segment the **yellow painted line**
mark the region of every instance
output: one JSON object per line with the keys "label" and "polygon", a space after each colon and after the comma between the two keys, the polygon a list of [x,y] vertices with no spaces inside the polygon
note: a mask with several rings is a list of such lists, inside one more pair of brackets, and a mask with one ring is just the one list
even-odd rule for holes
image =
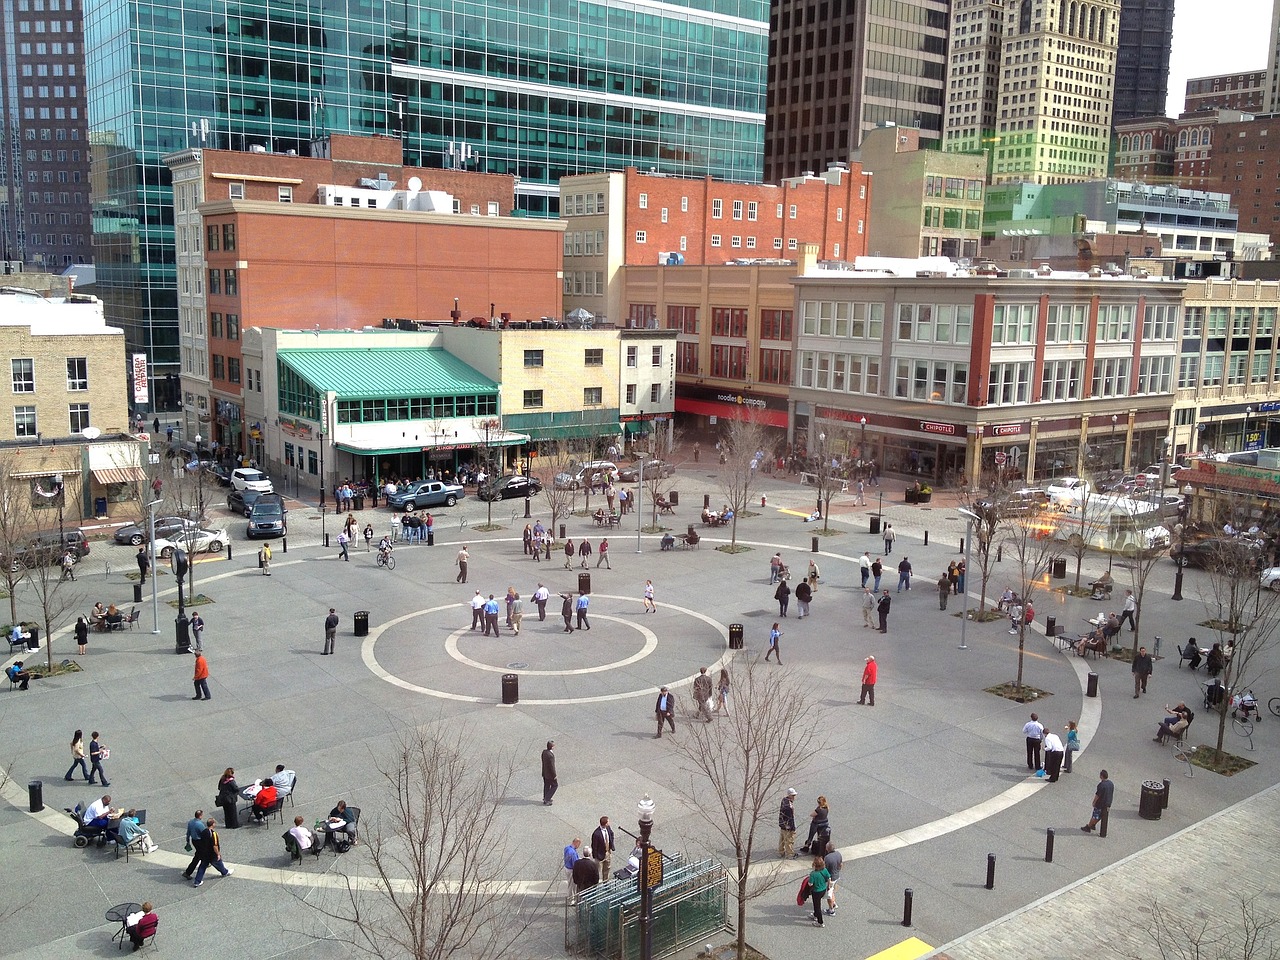
{"label": "yellow painted line", "polygon": [[868,960],[917,960],[935,949],[916,937],[911,937],[868,958]]}
{"label": "yellow painted line", "polygon": [[812,512],[805,512],[793,510],[785,508],[779,508],[778,511],[780,513],[799,517],[806,518],[812,515]]}

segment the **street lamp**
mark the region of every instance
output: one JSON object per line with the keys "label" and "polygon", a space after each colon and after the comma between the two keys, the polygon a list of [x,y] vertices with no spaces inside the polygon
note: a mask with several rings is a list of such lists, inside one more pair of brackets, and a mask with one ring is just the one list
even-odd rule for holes
{"label": "street lamp", "polygon": [[[819,471],[817,475],[820,480],[825,479],[829,482],[828,472],[830,468],[825,452],[825,446],[826,436],[825,432],[820,432],[818,437],[819,443]],[[822,497],[824,484],[820,483],[817,490],[817,498],[816,511],[821,514],[822,512]]]}
{"label": "street lamp", "polygon": [[860,417],[861,434],[860,449],[860,458],[865,464],[868,459],[866,448],[866,435],[867,417],[864,415]]}
{"label": "street lamp", "polygon": [[1244,424],[1244,430],[1242,440],[1242,445],[1241,450],[1248,449],[1250,424],[1250,420],[1253,410],[1252,406],[1246,406]]}
{"label": "street lamp", "polygon": [[148,512],[150,565],[152,572],[153,635],[160,635],[160,630],[158,620],[158,590],[157,579],[155,575],[156,567],[155,544],[155,523],[156,511],[163,502],[161,498],[157,497],[147,503]]}
{"label": "street lamp", "polygon": [[[642,553],[641,541],[641,528],[643,512],[644,470],[645,462],[650,452],[646,451],[634,451],[638,457],[639,463],[638,486],[635,506],[637,518],[637,533],[636,554]],[[643,424],[644,410],[639,411],[640,418],[639,423]]]}
{"label": "street lamp", "polygon": [[[966,580],[970,566],[973,525],[975,521],[982,522],[982,518],[970,509],[958,507],[958,513],[966,519],[965,558],[964,563]],[[959,649],[963,650],[967,649],[968,598],[967,583],[966,589],[962,591],[962,605],[961,636]]]}
{"label": "street lamp", "polygon": [[[185,612],[184,579],[188,571],[190,561],[186,551],[179,547],[175,547],[171,553],[170,558],[171,569],[176,579],[178,588],[178,612],[175,622],[175,636],[176,644],[175,653],[186,653],[190,651],[189,621]],[[155,590],[153,578],[153,592]]]}
{"label": "street lamp", "polygon": [[57,498],[60,540],[60,550],[65,552],[66,548],[64,525],[64,504],[65,500],[64,485],[64,478],[62,474],[58,473],[53,478],[55,486],[55,494]]}
{"label": "street lamp", "polygon": [[1115,436],[1118,420],[1118,416],[1113,414],[1111,417],[1111,459],[1115,462],[1116,453]]}
{"label": "street lamp", "polygon": [[[637,804],[640,833],[639,845],[641,852],[639,877],[640,895],[640,960],[652,960],[653,888],[662,883],[661,855],[653,856],[656,851],[650,840],[655,804],[647,792]],[[656,868],[657,876],[650,872]]]}
{"label": "street lamp", "polygon": [[525,512],[524,517],[527,519],[531,518],[531,490],[530,486],[531,468],[531,451],[526,447],[525,467],[524,472],[526,481],[525,488]]}
{"label": "street lamp", "polygon": [[325,432],[322,426],[319,431],[319,442],[320,476],[319,505],[322,527],[322,541],[327,547],[325,528],[325,479],[324,460]]}

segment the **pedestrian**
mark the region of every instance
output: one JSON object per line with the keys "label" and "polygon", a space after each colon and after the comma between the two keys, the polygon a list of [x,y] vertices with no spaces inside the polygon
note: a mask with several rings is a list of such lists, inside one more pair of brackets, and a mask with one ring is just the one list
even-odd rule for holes
{"label": "pedestrian", "polygon": [[212,700],[208,686],[209,668],[205,657],[200,652],[196,651],[193,676],[193,684],[196,695],[191,699],[196,700]]}
{"label": "pedestrian", "polygon": [[706,666],[700,668],[699,674],[693,680],[693,695],[696,705],[695,720],[699,717],[705,717],[705,722],[711,723],[711,713],[714,707],[714,701],[712,697],[712,680],[707,674]]}
{"label": "pedestrian", "polygon": [[581,857],[580,849],[583,841],[578,837],[574,837],[571,843],[564,848],[563,855],[563,862],[566,874],[566,899],[571,903],[575,901],[575,888],[573,878],[573,868]]}
{"label": "pedestrian", "polygon": [[562,606],[561,615],[565,624],[563,632],[568,633],[573,633],[572,618],[573,620],[573,594],[566,592],[559,595],[562,599]]}
{"label": "pedestrian", "polygon": [[533,598],[538,610],[538,617],[540,622],[545,621],[546,617],[545,611],[549,596],[549,592],[543,583],[539,582]]}
{"label": "pedestrian", "polygon": [[517,592],[511,601],[510,606],[512,625],[516,636],[520,635],[523,616],[523,601]]}
{"label": "pedestrian", "polygon": [[548,563],[551,559],[551,556],[554,545],[554,538],[550,530],[548,530],[545,536],[544,542],[545,554],[545,559]]}
{"label": "pedestrian", "polygon": [[879,631],[883,634],[887,634],[887,624],[892,602],[890,591],[886,588],[877,603],[877,609],[879,624]]}
{"label": "pedestrian", "polygon": [[1145,646],[1141,646],[1132,663],[1131,670],[1134,682],[1134,699],[1138,699],[1140,694],[1146,694],[1148,681],[1153,671],[1153,661],[1151,655],[1147,653]]}
{"label": "pedestrian", "polygon": [[272,552],[269,544],[264,543],[259,552],[259,565],[262,571],[262,576],[271,576],[270,567]]}
{"label": "pedestrian", "polygon": [[1114,785],[1108,776],[1108,771],[1104,769],[1100,771],[1099,780],[1092,802],[1092,812],[1090,821],[1080,829],[1087,833],[1091,833],[1099,821],[1107,817],[1109,809],[1112,804],[1114,795]]}
{"label": "pedestrian", "polygon": [[553,797],[558,788],[558,780],[556,768],[556,759],[554,753],[554,740],[548,740],[541,756],[542,763],[543,795],[543,805],[549,806],[553,804]]}
{"label": "pedestrian", "polygon": [[872,591],[877,594],[880,592],[883,569],[882,559],[878,556],[875,561],[871,564],[871,572],[873,580]]}
{"label": "pedestrian", "polygon": [[609,548],[609,543],[607,538],[603,538],[600,543],[598,550],[598,557],[596,567],[597,569],[603,562],[607,569],[611,569],[608,552]]}
{"label": "pedestrian", "polygon": [[526,556],[530,555],[534,548],[534,534],[532,526],[527,524],[523,531],[522,537],[523,541],[523,551]]}
{"label": "pedestrian", "polygon": [[908,558],[904,555],[903,559],[898,566],[899,578],[897,592],[901,593],[904,588],[909,591],[911,589],[910,580],[913,570]]}
{"label": "pedestrian", "polygon": [[948,602],[952,587],[950,576],[950,570],[942,574],[937,583],[939,595],[939,608],[944,612],[947,608]]}
{"label": "pedestrian", "polygon": [[815,809],[811,814],[811,821],[807,839],[800,849],[802,853],[811,854],[822,854],[825,850],[825,844],[830,840],[829,807],[826,797],[821,795],[817,799]]}
{"label": "pedestrian", "polygon": [[873,628],[874,624],[873,621],[876,604],[876,596],[869,587],[865,587],[863,596],[861,602],[863,625],[864,628]]}
{"label": "pedestrian", "polygon": [[592,552],[592,548],[590,542],[584,537],[578,547],[578,555],[580,559],[580,565],[582,569],[587,569],[589,558]]}
{"label": "pedestrian", "polygon": [[514,602],[518,595],[515,590],[514,586],[509,585],[508,589],[505,595],[504,599],[506,614],[505,620],[508,627],[513,629],[513,614]]}
{"label": "pedestrian", "polygon": [[826,870],[823,856],[817,855],[812,858],[812,868],[809,874],[809,889],[813,907],[814,918],[813,924],[822,928],[823,922],[822,903],[825,897],[830,878]]}
{"label": "pedestrian", "polygon": [[1081,748],[1078,729],[1076,721],[1070,721],[1066,727],[1066,734],[1064,772],[1068,773],[1072,773],[1072,756],[1074,752],[1078,752]]}
{"label": "pedestrian", "polygon": [[655,705],[655,714],[657,722],[657,732],[654,738],[662,738],[663,722],[669,724],[671,732],[675,734],[674,711],[674,699],[666,686],[661,686]]}
{"label": "pedestrian", "polygon": [[472,620],[471,631],[483,628],[484,622],[484,608],[485,600],[480,590],[476,589],[470,603],[472,614]]}
{"label": "pedestrian", "polygon": [[150,563],[146,545],[141,545],[135,557],[139,569],[140,579],[140,585],[145,585],[149,569]]}
{"label": "pedestrian", "polygon": [[157,415],[153,420],[153,434],[158,434],[160,430],[161,423]]}
{"label": "pedestrian", "polygon": [[645,613],[656,612],[656,606],[654,602],[654,588],[651,579],[647,579],[643,589],[643,608]]}
{"label": "pedestrian", "polygon": [[1129,628],[1130,632],[1136,632],[1136,600],[1132,589],[1126,589],[1126,595],[1123,608],[1119,618],[1119,623],[1123,623],[1127,620],[1129,624]]}
{"label": "pedestrian", "polygon": [[891,524],[886,524],[883,533],[883,539],[885,548],[884,552],[886,556],[891,555],[894,543],[896,539],[896,533],[893,529]]}
{"label": "pedestrian", "polygon": [[693,449],[693,458],[695,463],[698,463],[700,458],[700,445],[696,440]]}
{"label": "pedestrian", "polygon": [[1065,752],[1063,744],[1059,736],[1046,728],[1044,739],[1044,758],[1046,778],[1048,782],[1057,782],[1063,763]]}
{"label": "pedestrian", "polygon": [[374,534],[374,530],[371,523],[367,523],[363,530],[363,534],[366,544],[366,552],[371,552],[372,546],[372,541]]}
{"label": "pedestrian", "polygon": [[731,686],[730,674],[727,666],[722,666],[717,683],[716,698],[716,702],[712,712],[722,713],[727,717],[729,714],[727,702]]}
{"label": "pedestrian", "polygon": [[429,511],[424,520],[423,530],[425,531],[426,539],[429,546],[434,546],[434,518]]}
{"label": "pedestrian", "polygon": [[187,824],[185,850],[193,853],[192,859],[182,874],[183,880],[190,880],[194,871],[200,862],[199,853],[195,852],[195,845],[206,828],[203,809],[197,809]]}
{"label": "pedestrian", "polygon": [[234,871],[223,863],[219,837],[216,830],[216,822],[214,818],[209,818],[206,822],[206,829],[198,838],[195,844],[196,851],[199,856],[199,865],[192,883],[193,887],[201,887],[206,869],[211,865],[224,877],[230,876]]}
{"label": "pedestrian", "polygon": [[779,606],[779,613],[781,617],[786,618],[791,592],[790,588],[785,580],[781,580],[778,584],[774,597],[778,602]]}
{"label": "pedestrian", "polygon": [[779,623],[775,621],[771,627],[768,644],[768,650],[766,654],[765,661],[769,660],[771,656],[775,657],[778,665],[781,665],[780,654],[780,640],[782,633],[779,629]]}
{"label": "pedestrian", "polygon": [[172,425],[166,426],[166,437],[167,443],[172,444],[174,431]]}
{"label": "pedestrian", "polygon": [[587,614],[588,614],[589,596],[585,593],[581,593],[578,598],[575,605],[576,620],[578,629],[585,629],[589,631],[591,628]]}
{"label": "pedestrian", "polygon": [[329,608],[328,614],[324,622],[324,647],[322,655],[332,655],[334,652],[336,636],[336,630],[339,624],[339,618],[336,612],[335,608]]}
{"label": "pedestrian", "polygon": [[793,858],[797,856],[794,850],[795,832],[794,802],[797,792],[794,788],[788,788],[780,805],[779,818],[778,822],[780,833],[778,851],[780,858]]}
{"label": "pedestrian", "polygon": [[966,563],[962,560],[957,563],[956,595],[958,595],[965,592],[966,576]]}
{"label": "pedestrian", "polygon": [[838,907],[836,900],[836,890],[843,864],[843,859],[842,855],[832,842],[828,841],[825,848],[824,866],[829,876],[827,895],[827,904],[826,915],[833,916]]}
{"label": "pedestrian", "polygon": [[1023,730],[1026,743],[1026,760],[1028,769],[1033,771],[1041,769],[1041,753],[1045,727],[1039,721],[1037,713],[1031,712],[1029,721],[1024,725]]}
{"label": "pedestrian", "polygon": [[78,617],[74,629],[74,633],[78,648],[78,655],[83,656],[87,649],[89,629],[87,620],[82,616]]}
{"label": "pedestrian", "polygon": [[592,835],[591,841],[592,857],[599,865],[601,882],[608,882],[611,872],[611,863],[612,855],[615,849],[614,840],[614,834],[609,824],[609,816],[600,816],[599,825]]}
{"label": "pedestrian", "polygon": [[780,552],[776,552],[770,560],[770,585],[777,584],[783,564]]}
{"label": "pedestrian", "polygon": [[456,579],[456,583],[467,583],[469,556],[467,545],[463,545],[457,554],[455,562],[459,569]]}
{"label": "pedestrian", "polygon": [[106,780],[105,771],[101,763],[109,758],[109,749],[100,740],[100,735],[98,731],[92,731],[91,736],[89,750],[90,770],[88,782],[93,783],[97,775],[104,787],[109,787],[110,783]]}
{"label": "pedestrian", "polygon": [[59,583],[68,579],[75,581],[74,567],[76,559],[72,551],[68,550],[63,553],[60,561],[61,573]]}
{"label": "pedestrian", "polygon": [[858,704],[874,706],[875,688],[878,675],[878,669],[874,654],[865,658],[865,662],[860,697]]}
{"label": "pedestrian", "polygon": [[806,577],[805,578],[813,595],[817,593],[821,574],[819,568],[815,561],[811,559],[809,562]]}
{"label": "pedestrian", "polygon": [[795,588],[794,593],[798,606],[798,619],[802,619],[809,614],[812,597],[812,589],[807,579],[801,581]]}
{"label": "pedestrian", "polygon": [[566,540],[564,549],[565,559],[564,569],[570,569],[575,555],[575,546],[571,538]]}
{"label": "pedestrian", "polygon": [[500,606],[494,595],[491,593],[485,602],[483,611],[484,615],[483,625],[484,623],[483,635],[488,637],[491,629],[495,638],[500,637],[500,631],[498,623],[498,618]]}
{"label": "pedestrian", "polygon": [[200,653],[203,649],[202,640],[205,624],[200,614],[195,611],[190,620],[189,625],[194,643],[194,650]]}
{"label": "pedestrian", "polygon": [[869,552],[865,551],[863,555],[859,560],[860,575],[862,588],[866,588],[870,577],[871,569],[871,560],[869,556]]}
{"label": "pedestrian", "polygon": [[345,529],[339,532],[337,540],[338,546],[340,550],[340,556],[343,561],[349,562],[349,557],[348,546],[350,539]]}
{"label": "pedestrian", "polygon": [[951,588],[952,593],[958,594],[959,571],[960,567],[959,563],[954,561],[949,564],[947,575]]}
{"label": "pedestrian", "polygon": [[78,728],[74,733],[70,744],[72,755],[72,762],[64,778],[69,783],[72,779],[72,774],[78,765],[85,781],[90,781],[90,773],[85,757],[85,752],[83,742],[83,733]]}

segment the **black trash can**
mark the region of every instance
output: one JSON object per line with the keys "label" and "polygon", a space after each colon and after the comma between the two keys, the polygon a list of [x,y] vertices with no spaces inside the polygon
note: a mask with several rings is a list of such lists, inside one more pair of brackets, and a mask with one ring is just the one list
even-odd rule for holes
{"label": "black trash can", "polygon": [[361,493],[354,496],[354,510],[362,511],[365,507],[365,497]]}
{"label": "black trash can", "polygon": [[27,629],[28,634],[27,645],[28,651],[38,651],[40,648],[40,638],[41,634],[39,626],[34,624],[28,624]]}
{"label": "black trash can", "polygon": [[43,797],[43,782],[37,779],[29,781],[28,785],[29,801],[29,811],[33,813],[41,812],[44,808]]}
{"label": "black trash can", "polygon": [[562,523],[559,525],[558,538],[562,541],[566,539],[566,525]]}
{"label": "black trash can", "polygon": [[427,546],[434,546],[434,529],[427,532]]}
{"label": "black trash can", "polygon": [[1053,558],[1052,565],[1052,575],[1054,579],[1062,580],[1066,578],[1067,564],[1065,558],[1061,557]]}
{"label": "black trash can", "polygon": [[740,623],[734,623],[729,625],[728,645],[731,650],[740,650],[744,648],[744,625]]}
{"label": "black trash can", "polygon": [[1056,621],[1056,616],[1047,616],[1045,623],[1045,631],[1047,636],[1052,640],[1056,635],[1057,626]]}
{"label": "black trash can", "polygon": [[143,586],[140,582],[133,584],[133,602],[136,604],[141,604],[143,597]]}
{"label": "black trash can", "polygon": [[874,535],[880,533],[881,529],[881,517],[877,514],[871,514],[869,517],[869,533]]}
{"label": "black trash can", "polygon": [[710,510],[710,501],[711,499],[709,494],[704,494],[703,510]]}
{"label": "black trash can", "polygon": [[354,634],[358,637],[364,637],[368,636],[369,630],[369,611],[356,611],[354,615]]}
{"label": "black trash can", "polygon": [[1098,697],[1098,674],[1091,671],[1087,677],[1087,683],[1086,696],[1092,698]]}
{"label": "black trash can", "polygon": [[668,495],[668,500],[673,507],[679,505],[679,495],[677,490],[671,490]]}
{"label": "black trash can", "polygon": [[816,535],[811,538],[811,552],[815,553],[819,553],[819,539]]}
{"label": "black trash can", "polygon": [[518,675],[513,673],[502,674],[502,703],[505,705],[513,705],[519,702],[519,692]]}
{"label": "black trash can", "polygon": [[578,592],[581,594],[591,594],[591,573],[582,570],[578,575]]}
{"label": "black trash can", "polygon": [[1164,806],[1165,785],[1160,781],[1148,780],[1143,782],[1140,795],[1139,815],[1144,819],[1151,820],[1160,820]]}

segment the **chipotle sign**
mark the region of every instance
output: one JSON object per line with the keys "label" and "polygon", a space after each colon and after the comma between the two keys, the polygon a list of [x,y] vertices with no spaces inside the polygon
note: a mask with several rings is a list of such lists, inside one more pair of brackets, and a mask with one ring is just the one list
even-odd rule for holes
{"label": "chipotle sign", "polygon": [[956,434],[957,430],[955,425],[951,424],[925,421],[919,421],[918,425],[919,429],[923,432],[934,434],[951,436]]}

